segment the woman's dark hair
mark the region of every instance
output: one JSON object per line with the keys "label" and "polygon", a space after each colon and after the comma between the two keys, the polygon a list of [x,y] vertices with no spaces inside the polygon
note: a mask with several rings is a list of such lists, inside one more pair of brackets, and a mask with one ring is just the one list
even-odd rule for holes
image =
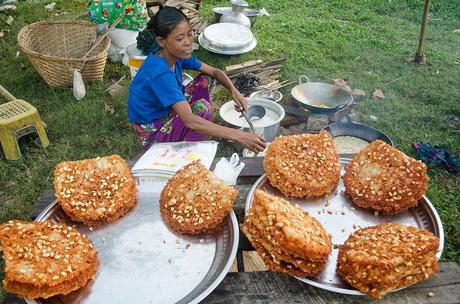
{"label": "woman's dark hair", "polygon": [[187,17],[182,11],[178,9],[173,7],[166,6],[161,8],[155,15],[148,23],[147,27],[153,31],[157,37],[167,38],[168,34],[180,23],[183,21],[188,21]]}

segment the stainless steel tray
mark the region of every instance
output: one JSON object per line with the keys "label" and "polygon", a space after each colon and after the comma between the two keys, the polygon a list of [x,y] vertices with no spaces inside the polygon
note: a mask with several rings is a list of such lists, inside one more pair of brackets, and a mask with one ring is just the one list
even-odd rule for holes
{"label": "stainless steel tray", "polygon": [[172,173],[144,172],[136,178],[138,185],[138,199],[136,207],[115,223],[91,230],[70,220],[55,200],[35,219],[40,222],[47,220],[77,225],[79,231],[86,234],[93,242],[99,254],[100,264],[95,280],[85,287],[66,296],[59,296],[44,300],[27,300],[28,303],[174,303],[198,303],[215,289],[228,272],[235,257],[238,245],[239,231],[237,220],[233,211],[224,220],[217,232],[192,237],[175,234],[166,227],[161,218],[159,207],[159,194]]}
{"label": "stainless steel tray", "polygon": [[248,46],[241,49],[235,50],[229,50],[223,46],[219,48],[213,47],[211,46],[203,36],[201,33],[198,39],[198,40],[201,46],[205,49],[211,52],[224,55],[237,55],[249,52],[250,51],[255,48],[257,44],[257,41],[254,37],[254,40]]}
{"label": "stainless steel tray", "polygon": [[[250,31],[250,30],[240,25],[229,23],[219,23],[208,26],[208,28],[213,28],[218,31],[213,31],[213,35],[210,37],[206,37],[206,30],[198,36],[198,41],[201,46],[207,50],[216,53],[226,55],[233,55],[242,54],[250,51],[256,47],[257,41]],[[238,33],[238,30],[244,30],[244,33]],[[243,40],[235,40],[235,37]],[[219,33],[219,30],[221,34],[217,35],[216,32]],[[253,38],[249,39],[249,35]],[[228,25],[228,28],[224,27]]]}
{"label": "stainless steel tray", "polygon": [[[344,186],[342,177],[337,187],[329,196],[329,198],[324,197],[316,199],[299,199],[286,197],[270,184],[265,174],[255,182],[248,195],[245,206],[245,212],[246,214],[252,203],[254,193],[256,189],[261,189],[270,193],[283,197],[294,204],[298,204],[311,215],[317,219],[332,236],[332,243],[338,245],[343,244],[351,233],[358,229],[383,223],[397,223],[409,225],[425,229],[435,234],[440,240],[440,247],[436,257],[440,258],[444,244],[444,233],[441,220],[436,210],[426,196],[423,197],[418,206],[398,215],[391,216],[375,215],[373,211],[360,208],[353,204],[349,198],[344,194]],[[362,295],[362,293],[353,288],[340,278],[336,273],[336,265],[338,249],[333,249],[326,266],[324,270],[316,276],[309,278],[296,278],[311,285],[327,290],[344,294],[357,295]],[[343,176],[346,164],[352,160],[348,158],[341,158],[341,176]]]}

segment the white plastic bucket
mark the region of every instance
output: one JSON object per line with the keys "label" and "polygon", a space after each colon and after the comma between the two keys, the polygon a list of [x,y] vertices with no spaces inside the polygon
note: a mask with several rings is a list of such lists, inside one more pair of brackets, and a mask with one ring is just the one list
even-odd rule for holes
{"label": "white plastic bucket", "polygon": [[140,32],[124,29],[115,28],[108,34],[111,39],[111,42],[114,44],[118,47],[124,49],[131,45],[136,43],[137,41],[136,39],[139,33]]}
{"label": "white plastic bucket", "polygon": [[134,78],[141,65],[142,65],[147,56],[143,55],[141,50],[137,49],[137,44],[132,44],[126,48],[127,63],[129,67],[132,80]]}

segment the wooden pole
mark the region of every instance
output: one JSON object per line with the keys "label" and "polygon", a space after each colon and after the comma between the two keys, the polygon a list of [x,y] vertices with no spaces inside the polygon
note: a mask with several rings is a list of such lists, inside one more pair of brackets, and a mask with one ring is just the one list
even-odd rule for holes
{"label": "wooden pole", "polygon": [[429,13],[430,5],[430,0],[426,0],[425,3],[425,7],[423,16],[422,21],[420,34],[418,47],[415,56],[413,60],[416,63],[425,64],[426,62],[426,58],[424,54],[423,53],[423,48],[425,32]]}
{"label": "wooden pole", "polygon": [[2,95],[4,97],[9,101],[12,101],[17,99],[9,92],[3,87],[0,84],[0,95]]}

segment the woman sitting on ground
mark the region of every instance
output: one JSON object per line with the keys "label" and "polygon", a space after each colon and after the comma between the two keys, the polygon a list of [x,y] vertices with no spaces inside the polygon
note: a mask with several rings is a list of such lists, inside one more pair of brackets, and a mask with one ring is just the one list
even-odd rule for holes
{"label": "woman sitting on ground", "polygon": [[[233,140],[252,151],[259,152],[266,148],[265,139],[255,134],[222,126],[212,122],[212,97],[211,90],[215,79],[231,92],[234,101],[238,110],[247,110],[247,100],[240,94],[226,74],[220,70],[199,61],[192,54],[193,37],[191,27],[187,18],[180,10],[170,7],[165,7],[160,9],[150,22],[149,27],[153,28],[159,48],[153,50],[148,56],[140,68],[132,82],[129,92],[128,111],[128,117],[145,151],[155,142],[200,141],[212,137]],[[196,70],[201,72],[185,89],[185,95],[182,89],[182,69]]]}

